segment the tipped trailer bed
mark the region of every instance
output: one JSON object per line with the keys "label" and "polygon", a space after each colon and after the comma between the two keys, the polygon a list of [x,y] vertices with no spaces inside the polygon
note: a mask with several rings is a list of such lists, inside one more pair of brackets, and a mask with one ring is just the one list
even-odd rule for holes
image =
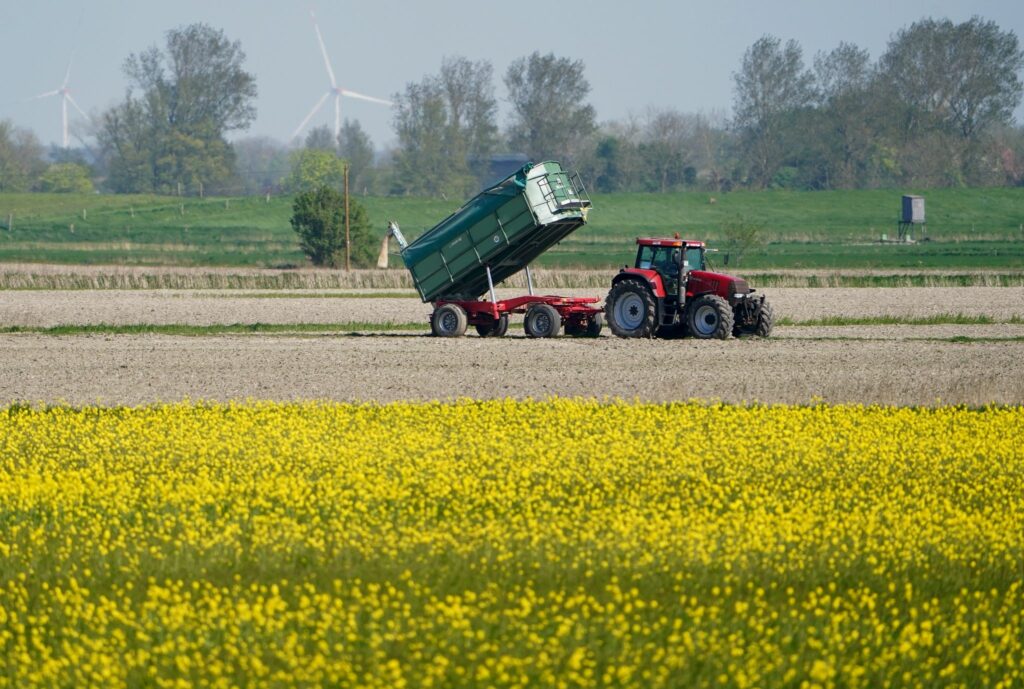
{"label": "tipped trailer bed", "polygon": [[[584,224],[591,202],[577,176],[566,173],[559,163],[550,161],[535,165],[530,164],[469,200],[461,208],[409,244],[394,221],[389,226],[389,234],[398,240],[402,258],[423,301],[432,303],[431,328],[436,336],[451,337],[462,336],[471,324],[481,336],[504,336],[510,314],[525,314],[525,332],[532,337],[552,337],[564,327],[567,335],[596,336],[602,327],[602,310],[595,305],[600,299],[534,295],[529,263]],[[528,295],[498,301],[493,287],[522,270],[526,270]]]}

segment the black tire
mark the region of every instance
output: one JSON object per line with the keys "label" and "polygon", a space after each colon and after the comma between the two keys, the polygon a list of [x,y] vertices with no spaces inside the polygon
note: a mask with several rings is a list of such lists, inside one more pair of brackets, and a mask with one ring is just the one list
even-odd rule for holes
{"label": "black tire", "polygon": [[761,337],[769,337],[773,329],[774,323],[774,316],[773,309],[766,299],[762,304],[761,311],[754,333]]}
{"label": "black tire", "polygon": [[456,304],[445,304],[435,309],[431,317],[431,326],[434,337],[459,337],[465,334],[468,324],[468,318],[464,309]]}
{"label": "black tire", "polygon": [[501,337],[505,335],[508,329],[508,314],[502,314],[497,321],[493,321],[487,324],[479,324],[475,326],[478,335],[482,337]]}
{"label": "black tire", "polygon": [[627,338],[651,338],[656,330],[656,305],[652,294],[645,284],[637,280],[626,279],[612,286],[605,302],[605,316],[612,331],[616,336]]}
{"label": "black tire", "polygon": [[580,321],[575,321],[565,324],[564,331],[566,335],[574,337],[585,337],[592,338],[600,336],[603,326],[603,318],[600,313],[596,313],[589,318],[585,325]]}
{"label": "black tire", "polygon": [[702,295],[691,302],[686,311],[686,323],[688,332],[693,336],[699,339],[728,339],[732,334],[734,322],[734,315],[728,303],[720,297],[713,295]]}
{"label": "black tire", "polygon": [[547,304],[536,304],[527,311],[524,321],[524,328],[527,335],[534,338],[545,338],[557,336],[562,326],[561,316],[555,308]]}

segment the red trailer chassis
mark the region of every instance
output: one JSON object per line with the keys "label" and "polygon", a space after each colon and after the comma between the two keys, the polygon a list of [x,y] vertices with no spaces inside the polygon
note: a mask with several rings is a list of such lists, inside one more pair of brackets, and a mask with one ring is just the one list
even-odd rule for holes
{"label": "red trailer chassis", "polygon": [[454,337],[463,335],[469,325],[475,326],[479,335],[486,337],[501,337],[507,332],[508,318],[511,314],[523,314],[526,334],[531,337],[554,337],[564,327],[567,335],[595,337],[599,335],[603,324],[603,309],[593,306],[601,299],[594,297],[541,296],[532,294],[508,299],[490,301],[478,300],[450,300],[440,299],[434,302],[434,310],[431,316],[432,331],[436,336]]}

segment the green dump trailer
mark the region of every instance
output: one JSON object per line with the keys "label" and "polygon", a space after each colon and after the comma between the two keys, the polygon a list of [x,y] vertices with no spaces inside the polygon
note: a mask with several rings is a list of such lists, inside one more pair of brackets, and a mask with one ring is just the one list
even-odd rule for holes
{"label": "green dump trailer", "polygon": [[[510,313],[524,313],[527,335],[544,338],[557,334],[564,323],[567,335],[597,335],[601,329],[600,310],[590,306],[599,300],[534,295],[528,266],[535,258],[585,224],[591,203],[577,175],[568,174],[559,163],[551,161],[529,165],[477,195],[444,220],[408,244],[395,223],[389,224],[389,234],[398,240],[402,258],[423,301],[435,305],[431,320],[434,335],[459,336],[472,324],[484,336],[504,335]],[[530,295],[500,301],[495,298],[494,286],[525,268]]]}

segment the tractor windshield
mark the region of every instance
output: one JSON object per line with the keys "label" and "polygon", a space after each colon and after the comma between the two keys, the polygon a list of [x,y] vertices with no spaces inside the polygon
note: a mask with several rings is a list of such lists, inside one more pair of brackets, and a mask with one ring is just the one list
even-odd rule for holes
{"label": "tractor windshield", "polygon": [[686,270],[701,270],[705,269],[704,260],[704,250],[698,246],[692,246],[683,248],[668,246],[656,246],[642,245],[639,250],[637,257],[636,267],[642,269],[653,269],[663,275],[673,276],[678,275],[681,269],[681,258],[687,262]]}

